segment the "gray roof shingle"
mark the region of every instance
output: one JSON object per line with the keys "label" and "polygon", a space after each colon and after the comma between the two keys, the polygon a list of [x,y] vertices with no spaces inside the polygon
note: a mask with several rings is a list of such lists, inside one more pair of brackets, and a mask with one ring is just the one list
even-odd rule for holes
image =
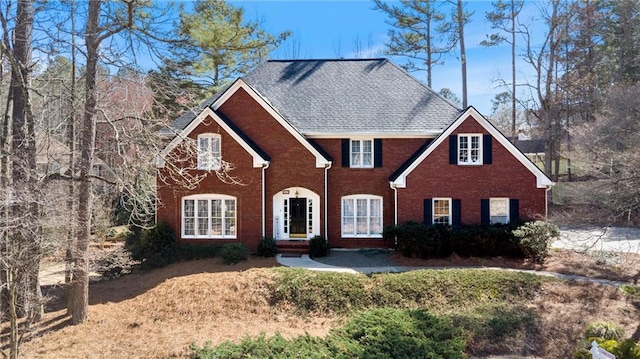
{"label": "gray roof shingle", "polygon": [[[367,59],[341,60],[271,60],[262,63],[242,78],[250,86],[269,102],[287,121],[305,135],[376,134],[428,134],[440,132],[458,117],[461,110],[409,75],[403,70],[386,59]],[[183,129],[196,115],[191,112],[177,118],[171,126],[176,129]],[[210,106],[219,95],[202,104]]]}

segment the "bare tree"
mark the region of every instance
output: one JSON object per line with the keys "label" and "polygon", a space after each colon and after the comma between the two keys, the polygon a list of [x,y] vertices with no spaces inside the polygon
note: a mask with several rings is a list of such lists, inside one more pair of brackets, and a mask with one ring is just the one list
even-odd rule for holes
{"label": "bare tree", "polygon": [[535,74],[535,84],[529,84],[532,94],[527,107],[536,118],[544,134],[545,142],[545,172],[549,177],[557,179],[557,172],[553,173],[552,164],[559,160],[560,144],[562,139],[563,129],[561,121],[562,110],[561,105],[561,99],[558,87],[558,65],[561,60],[561,47],[566,38],[566,23],[568,19],[568,15],[563,6],[564,2],[560,0],[554,0],[548,3],[548,8],[540,8],[543,20],[547,26],[542,43],[539,47],[534,47],[532,40],[532,33],[527,26],[524,26],[527,46],[525,50],[524,60],[532,66]]}
{"label": "bare tree", "polygon": [[516,126],[517,118],[516,70],[516,35],[522,32],[518,27],[518,17],[525,3],[521,0],[509,0],[505,1],[499,0],[492,3],[494,10],[486,13],[486,19],[491,23],[492,28],[502,31],[486,36],[489,38],[480,43],[484,46],[495,46],[505,42],[511,46],[511,127],[510,136],[515,140],[518,134]]}

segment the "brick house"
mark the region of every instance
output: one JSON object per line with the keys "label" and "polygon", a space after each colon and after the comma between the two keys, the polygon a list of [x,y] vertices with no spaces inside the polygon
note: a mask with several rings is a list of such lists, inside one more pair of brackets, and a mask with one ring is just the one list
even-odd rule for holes
{"label": "brick house", "polygon": [[254,249],[262,236],[274,237],[280,244],[324,236],[332,247],[386,247],[392,245],[383,241],[381,233],[385,226],[412,220],[433,224],[494,223],[547,216],[546,191],[554,184],[474,108],[460,110],[386,59],[326,60],[266,61],[204,103],[201,109],[183,114],[161,133],[171,141],[162,152],[158,166],[157,192],[158,198],[157,219],[168,223],[182,243],[221,243],[240,240]]}

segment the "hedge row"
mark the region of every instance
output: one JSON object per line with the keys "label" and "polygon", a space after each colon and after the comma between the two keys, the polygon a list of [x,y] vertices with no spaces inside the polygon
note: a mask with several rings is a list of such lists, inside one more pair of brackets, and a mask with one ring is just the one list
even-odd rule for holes
{"label": "hedge row", "polygon": [[[385,228],[383,236],[386,240],[395,241],[396,248],[403,256],[425,258],[444,258],[456,254],[462,257],[493,257],[497,256],[521,258],[530,257],[538,260],[531,252],[530,241],[524,240],[522,235],[518,235],[522,228],[548,228],[552,238],[558,230],[554,226],[545,222],[531,222],[526,224],[464,225],[454,227],[448,226],[430,226],[416,222],[407,222],[398,226],[390,226]],[[551,238],[549,237],[538,240],[543,244],[539,249],[542,259],[546,255],[547,245]]]}

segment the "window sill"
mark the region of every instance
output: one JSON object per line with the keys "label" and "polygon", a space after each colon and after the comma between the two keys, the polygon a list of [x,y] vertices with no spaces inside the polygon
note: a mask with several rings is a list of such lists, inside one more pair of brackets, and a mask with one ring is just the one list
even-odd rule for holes
{"label": "window sill", "polygon": [[360,235],[346,234],[342,234],[341,237],[341,239],[372,239],[381,240],[383,239],[382,235]]}
{"label": "window sill", "polygon": [[232,236],[200,236],[182,235],[181,238],[184,239],[188,239],[209,240],[236,240],[237,238],[236,236],[230,237]]}

